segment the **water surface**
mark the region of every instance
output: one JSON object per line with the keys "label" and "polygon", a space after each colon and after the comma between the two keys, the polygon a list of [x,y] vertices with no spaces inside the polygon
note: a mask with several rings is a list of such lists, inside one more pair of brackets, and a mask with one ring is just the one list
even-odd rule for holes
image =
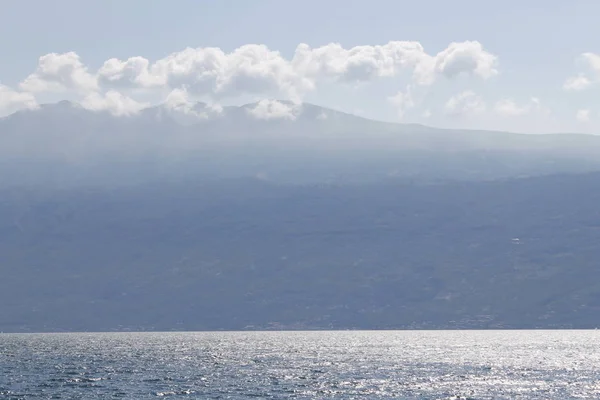
{"label": "water surface", "polygon": [[342,332],[267,332],[42,334],[0,334],[0,399],[104,399],[108,398],[139,399],[162,397],[214,399],[283,398],[308,399],[343,399],[356,398],[379,399],[449,399],[458,398],[481,399],[543,399],[600,398],[600,331],[389,331],[367,332],[346,331]]}

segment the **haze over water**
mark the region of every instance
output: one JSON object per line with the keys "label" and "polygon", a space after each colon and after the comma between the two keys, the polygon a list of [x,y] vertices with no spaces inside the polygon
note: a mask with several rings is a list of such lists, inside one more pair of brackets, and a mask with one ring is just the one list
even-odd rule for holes
{"label": "haze over water", "polygon": [[177,398],[204,399],[288,398],[305,399],[321,398],[336,399],[358,398],[381,399],[545,399],[598,398],[600,394],[599,378],[600,350],[599,332],[595,331],[346,331],[336,332],[95,333],[67,334],[0,334],[0,398],[19,399],[39,398],[142,399],[168,396]]}

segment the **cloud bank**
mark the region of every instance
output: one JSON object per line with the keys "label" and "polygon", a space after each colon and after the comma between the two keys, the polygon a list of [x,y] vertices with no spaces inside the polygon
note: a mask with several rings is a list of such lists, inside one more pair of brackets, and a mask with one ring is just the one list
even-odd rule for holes
{"label": "cloud bank", "polygon": [[[497,74],[497,56],[488,51],[477,41],[454,42],[436,54],[429,54],[418,41],[391,41],[382,45],[365,45],[346,48],[336,42],[313,48],[306,44],[299,44],[290,59],[262,44],[247,44],[228,53],[217,47],[187,48],[153,61],[140,56],[133,56],[123,60],[111,57],[95,70],[86,65],[76,52],[52,53],[41,56],[35,69],[14,89],[3,87],[1,106],[2,111],[33,107],[37,95],[45,93],[67,93],[79,97],[83,107],[94,110],[107,110],[116,115],[125,115],[139,111],[146,103],[135,98],[138,93],[152,93],[160,95],[172,104],[179,95],[177,106],[181,108],[196,98],[204,98],[215,104],[228,99],[250,96],[265,98],[277,97],[297,102],[324,83],[353,84],[394,77],[408,71],[412,86],[429,86],[440,79],[454,79],[460,76],[471,76],[487,80]],[[410,106],[410,96],[398,94],[389,100],[401,108]],[[266,114],[279,114],[289,117],[290,113],[275,111]],[[261,111],[256,114],[262,118],[266,113]],[[274,108],[263,104],[260,109]],[[182,94],[187,100],[181,101]]]}

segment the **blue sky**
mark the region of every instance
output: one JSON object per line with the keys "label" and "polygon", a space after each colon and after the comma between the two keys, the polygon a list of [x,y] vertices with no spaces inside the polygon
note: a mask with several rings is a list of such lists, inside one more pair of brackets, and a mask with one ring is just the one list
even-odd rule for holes
{"label": "blue sky", "polygon": [[[0,48],[3,54],[0,72],[0,115],[40,103],[68,98],[96,109],[103,108],[132,112],[144,105],[166,101],[191,102],[200,100],[223,105],[273,98],[310,102],[377,119],[401,122],[417,122],[435,126],[498,129],[526,132],[579,132],[600,133],[600,23],[600,2],[593,0],[568,2],[553,0],[487,2],[479,1],[274,1],[113,0],[85,1],[60,0],[53,2],[22,0],[2,3],[0,15]],[[301,52],[306,62],[297,62],[299,44],[309,45]],[[39,58],[54,53],[42,63]],[[104,64],[112,58],[119,63]],[[140,57],[126,65],[129,58]],[[364,46],[360,52],[354,46]]]}

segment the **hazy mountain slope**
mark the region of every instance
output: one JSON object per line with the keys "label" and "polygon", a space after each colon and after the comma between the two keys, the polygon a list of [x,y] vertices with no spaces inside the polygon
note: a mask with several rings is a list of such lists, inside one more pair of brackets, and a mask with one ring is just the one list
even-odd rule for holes
{"label": "hazy mountain slope", "polygon": [[64,102],[14,114],[0,121],[0,330],[225,329],[278,326],[304,328],[500,327],[592,327],[598,324],[600,270],[595,266],[600,254],[599,174],[551,174],[600,170],[600,137],[585,135],[520,135],[501,132],[455,131],[373,121],[307,104],[294,111],[294,119],[257,119],[251,115],[257,104],[225,108],[219,113],[204,103],[184,112],[157,106],[130,116],[117,117]]}
{"label": "hazy mountain slope", "polygon": [[147,109],[135,115],[116,117],[104,112],[91,112],[67,101],[44,106],[37,110],[19,112],[0,120],[0,186],[29,185],[63,186],[82,185],[126,185],[153,180],[159,175],[166,179],[259,177],[281,183],[352,182],[374,182],[391,177],[421,180],[482,180],[563,172],[579,172],[600,170],[600,137],[589,135],[520,135],[502,132],[444,130],[415,125],[381,123],[308,104],[301,105],[294,119],[257,119],[249,113],[257,104],[224,108],[220,114],[206,111],[208,106],[199,104],[192,114],[159,106]]}
{"label": "hazy mountain slope", "polygon": [[77,190],[47,191],[4,189],[0,194],[0,330],[237,329],[248,327],[324,328],[489,327],[594,327],[600,324],[600,271],[596,262],[600,257],[600,174],[588,174],[481,183],[462,183],[435,185],[383,184],[348,186],[281,186],[255,180],[150,184],[111,190]]}

